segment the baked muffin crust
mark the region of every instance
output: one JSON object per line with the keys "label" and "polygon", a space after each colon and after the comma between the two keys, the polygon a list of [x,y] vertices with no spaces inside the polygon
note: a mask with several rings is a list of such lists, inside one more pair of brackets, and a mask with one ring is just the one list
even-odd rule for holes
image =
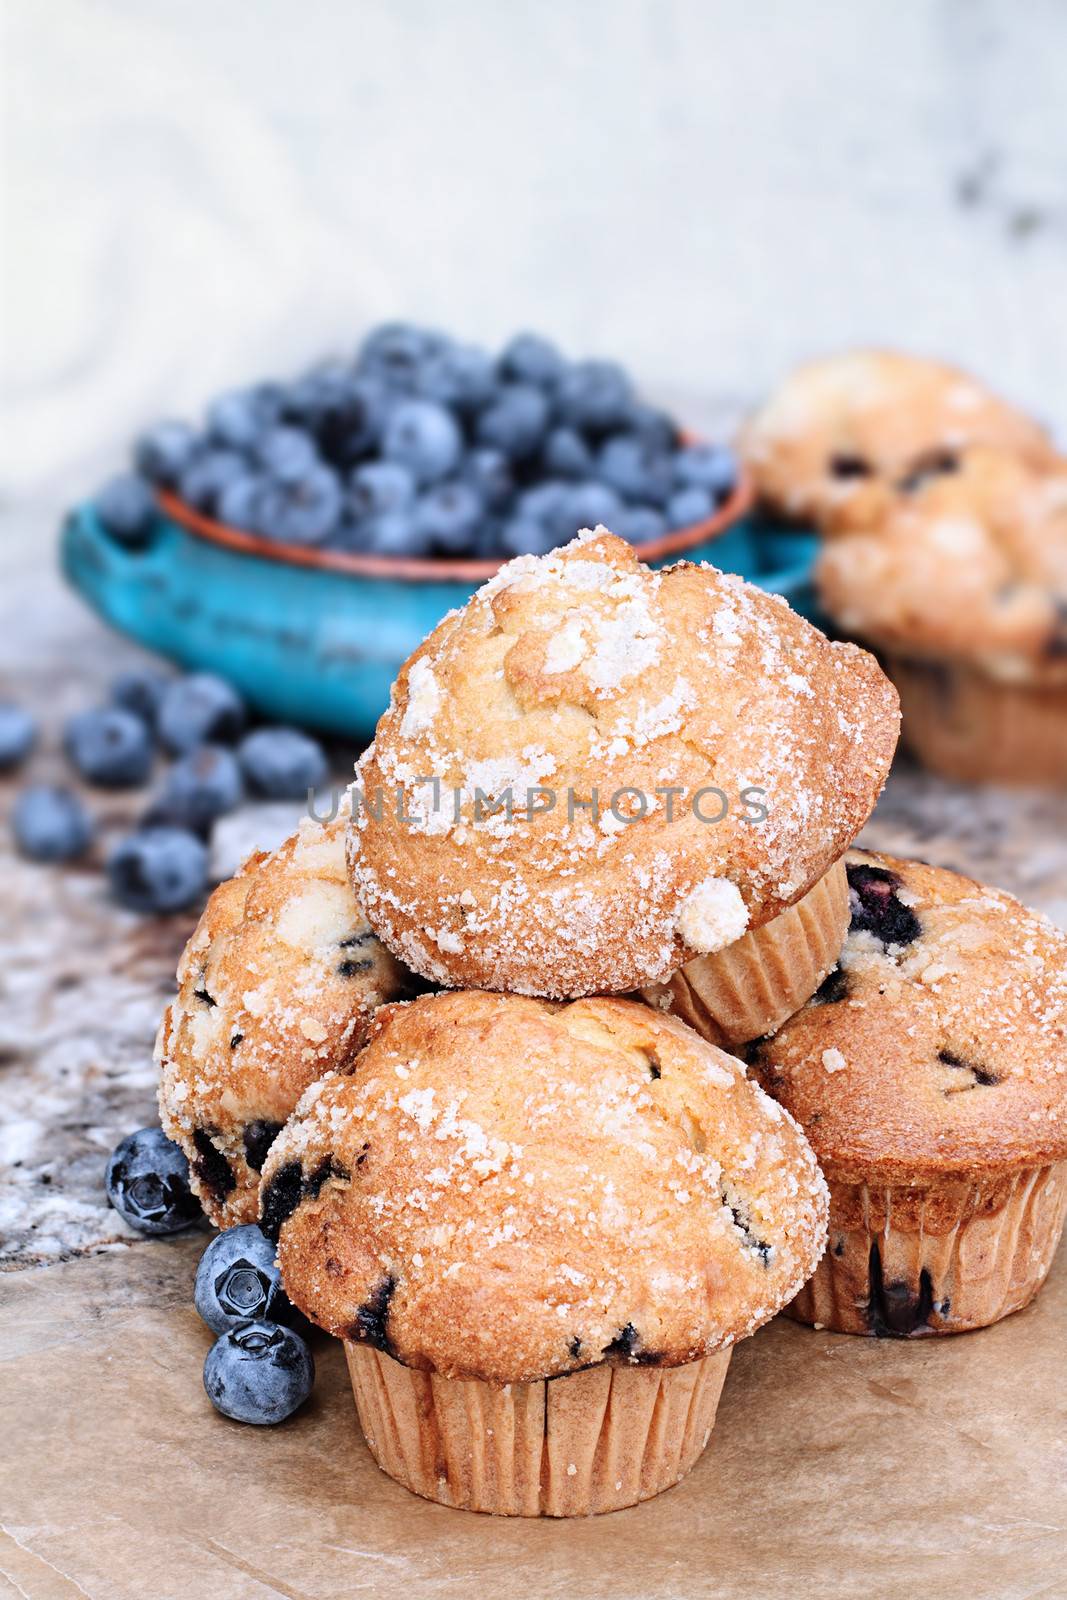
{"label": "baked muffin crust", "polygon": [[[872,658],[853,646],[830,643],[780,599],[706,566],[683,564],[656,573],[641,565],[628,545],[602,528],[543,558],[522,557],[503,568],[463,609],[445,619],[401,670],[389,708],[359,766],[348,853],[356,889],[375,931],[407,964],[435,983],[556,996],[625,991],[663,980],[693,956],[721,949],[799,900],[855,837],[883,785],[899,731],[896,694]],[[511,792],[512,812],[484,803]]]}
{"label": "baked muffin crust", "polygon": [[221,1226],[256,1220],[260,1170],[272,1140],[308,1085],[332,1067],[344,1064],[361,1046],[368,1021],[377,1004],[412,992],[412,979],[372,934],[353,895],[344,858],[345,816],[321,827],[308,819],[276,852],[251,855],[236,876],[213,891],[176,972],[180,991],[164,1015],[155,1046],[161,1073],[159,1104],[164,1130],[184,1148],[190,1160],[192,1183],[209,1216]]}
{"label": "baked muffin crust", "polygon": [[367,1044],[346,1075],[334,1074],[312,1087],[271,1151],[263,1176],[263,1225],[277,1237],[286,1292],[310,1317],[336,1336],[375,1345],[408,1366],[507,1384],[553,1376],[606,1361],[674,1366],[696,1359],[749,1334],[787,1301],[813,1269],[825,1242],[826,1190],[806,1141],[788,1116],[745,1077],[744,1067],[675,1020],[636,1003],[609,998],[563,1005],[483,992],[453,992],[381,1009]]}

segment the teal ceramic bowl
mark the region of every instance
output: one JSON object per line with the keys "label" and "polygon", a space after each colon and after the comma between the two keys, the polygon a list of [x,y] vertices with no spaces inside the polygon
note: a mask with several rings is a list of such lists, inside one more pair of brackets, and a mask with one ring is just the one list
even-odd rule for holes
{"label": "teal ceramic bowl", "polygon": [[[461,606],[501,564],[489,561],[405,560],[283,546],[207,521],[170,496],[161,496],[159,514],[143,544],[130,549],[107,534],[90,500],[74,510],[64,525],[61,544],[62,566],[73,587],[115,628],[187,669],[212,671],[229,680],[262,716],[356,739],[371,735],[401,664],[448,610]],[[816,539],[754,517],[749,488],[742,482],[712,520],[640,548],[642,558],[659,567],[674,559],[707,560],[784,595],[796,609],[811,613],[810,567]]]}

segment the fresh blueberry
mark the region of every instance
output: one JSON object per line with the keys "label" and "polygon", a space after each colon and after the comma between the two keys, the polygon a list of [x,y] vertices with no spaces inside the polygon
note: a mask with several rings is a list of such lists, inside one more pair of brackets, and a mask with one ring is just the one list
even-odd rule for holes
{"label": "fresh blueberry", "polygon": [[647,448],[657,453],[671,453],[677,448],[679,441],[678,429],[672,418],[665,412],[640,401],[633,401],[627,409],[624,426],[626,431],[640,438]]}
{"label": "fresh blueberry", "polygon": [[81,776],[89,783],[108,788],[136,787],[145,781],[151,769],[153,754],[151,737],[144,721],[132,712],[113,706],[84,711],[69,718],[64,731],[64,745],[69,758]]}
{"label": "fresh blueberry", "polygon": [[19,766],[29,753],[36,741],[37,735],[37,723],[31,714],[14,703],[0,703],[0,772],[8,772]]}
{"label": "fresh blueberry", "polygon": [[171,1234],[189,1227],[202,1216],[201,1208],[190,1187],[188,1162],[182,1150],[156,1126],[139,1130],[123,1139],[110,1156],[106,1170],[106,1189],[110,1203],[128,1224],[144,1234],[156,1236]]}
{"label": "fresh blueberry", "polygon": [[272,408],[260,390],[244,389],[224,393],[211,402],[207,412],[208,429],[212,438],[225,447],[237,451],[248,451],[255,445],[262,431],[272,420]]}
{"label": "fresh blueberry", "polygon": [[246,458],[234,450],[212,449],[193,457],[179,479],[179,496],[186,504],[208,516],[215,516],[220,496],[229,483],[247,475],[248,469]]}
{"label": "fresh blueberry", "polygon": [[595,472],[595,460],[593,452],[582,435],[572,428],[560,426],[552,429],[547,436],[543,449],[542,458],[544,469],[551,477],[578,479],[590,477]]}
{"label": "fresh blueberry", "polygon": [[114,848],[107,861],[107,872],[113,898],[126,908],[143,913],[166,913],[183,908],[198,898],[206,888],[208,865],[207,851],[202,841],[190,832],[169,825],[147,828],[124,838]]}
{"label": "fresh blueberry", "polygon": [[626,500],[663,506],[672,490],[672,470],[670,458],[649,447],[635,435],[619,434],[606,439],[598,454],[597,475]]}
{"label": "fresh blueberry", "polygon": [[557,542],[556,536],[544,522],[520,514],[505,521],[501,530],[499,541],[502,552],[509,557],[529,554],[534,555],[545,555]]}
{"label": "fresh blueberry", "polygon": [[243,733],[246,721],[245,707],[237,694],[226,681],[208,673],[197,673],[173,680],[166,688],[159,707],[158,730],[163,743],[173,754],[181,755],[205,743],[232,743]]}
{"label": "fresh blueberry", "polygon": [[135,446],[134,456],[136,468],[151,482],[170,488],[176,485],[197,448],[198,434],[189,424],[175,419],[158,423],[139,438]]}
{"label": "fresh blueberry", "polygon": [[429,544],[416,526],[412,512],[408,510],[389,512],[367,519],[361,526],[369,553],[390,557],[421,557],[429,553]]}
{"label": "fresh blueberry", "polygon": [[378,446],[389,406],[389,397],[383,383],[372,378],[358,376],[341,364],[330,364],[313,370],[287,389],[283,413],[287,420],[311,431],[321,455],[337,468],[348,469]]}
{"label": "fresh blueberry", "polygon": [[305,430],[289,425],[278,425],[267,430],[258,440],[255,453],[259,462],[270,474],[281,482],[290,483],[301,480],[317,463],[318,455],[314,441]]}
{"label": "fresh blueberry", "polygon": [[476,490],[470,484],[460,481],[451,481],[435,486],[426,491],[415,504],[414,519],[417,531],[433,548],[446,554],[455,555],[470,548],[484,511],[484,505]]}
{"label": "fresh blueberry", "polygon": [[220,1334],[247,1320],[262,1319],[290,1324],[299,1316],[286,1297],[275,1262],[276,1248],[254,1223],[229,1228],[212,1239],[201,1257],[195,1280],[194,1303],[198,1313],[213,1333]]}
{"label": "fresh blueberry", "polygon": [[548,340],[535,334],[524,332],[512,338],[503,351],[500,360],[500,372],[507,379],[548,388],[553,387],[563,374],[565,363],[557,348]]}
{"label": "fresh blueberry", "polygon": [[514,483],[508,459],[502,451],[486,446],[478,446],[469,451],[463,461],[461,470],[463,479],[472,485],[487,508],[498,512],[508,503],[514,491]]}
{"label": "fresh blueberry", "polygon": [[165,675],[148,668],[133,668],[121,674],[113,680],[111,687],[111,700],[113,704],[139,717],[151,729],[155,728],[163,696],[171,680]]}
{"label": "fresh blueberry", "polygon": [[357,519],[379,516],[405,510],[413,504],[416,492],[414,478],[406,467],[391,461],[375,461],[365,463],[355,469],[350,480],[349,508]]}
{"label": "fresh blueberry", "polygon": [[487,353],[477,347],[449,344],[427,359],[416,378],[416,391],[419,397],[430,400],[466,415],[472,414],[489,402],[494,392],[495,378],[493,362]]}
{"label": "fresh blueberry", "polygon": [[216,513],[220,521],[227,526],[251,533],[261,532],[263,501],[267,481],[259,474],[247,473],[231,479],[223,486],[217,498]]}
{"label": "fresh blueberry", "polygon": [[358,352],[356,367],[359,372],[373,375],[395,391],[410,394],[414,392],[424,367],[445,348],[447,342],[439,333],[398,322],[382,324],[368,334]]}
{"label": "fresh blueberry", "polygon": [[711,493],[705,488],[694,485],[674,491],[667,504],[667,522],[670,528],[675,529],[686,528],[704,521],[711,517],[715,508],[714,499]]}
{"label": "fresh blueberry", "polygon": [[594,529],[601,524],[611,526],[621,508],[620,498],[610,486],[594,481],[588,481],[569,486],[563,501],[561,519],[557,525],[560,541],[572,539],[579,530]]}
{"label": "fresh blueberry", "polygon": [[244,1321],[220,1336],[204,1361],[204,1387],[215,1409],[233,1420],[259,1425],[271,1425],[284,1421],[310,1396],[314,1381],[314,1362],[307,1344],[291,1329],[267,1320]]}
{"label": "fresh blueberry", "polygon": [[156,514],[156,503],[152,489],[145,479],[137,474],[127,473],[111,479],[96,495],[96,510],[105,529],[123,544],[135,545],[144,540]]}
{"label": "fresh blueberry", "polygon": [[558,403],[563,420],[579,430],[596,435],[604,434],[625,424],[632,391],[630,381],[623,370],[614,362],[591,360],[577,363],[564,372],[558,388]]}
{"label": "fresh blueberry", "polygon": [[283,727],[267,727],[256,730],[243,739],[237,751],[242,769],[252,789],[259,794],[271,799],[302,799],[325,781],[329,770],[325,754],[318,743],[299,730]]}
{"label": "fresh blueberry", "polygon": [[725,447],[706,444],[693,444],[680,449],[674,457],[674,475],[679,486],[705,488],[717,501],[732,492],[737,476],[736,462],[731,452]]}
{"label": "fresh blueberry", "polygon": [[450,474],[459,462],[462,450],[462,436],[457,422],[449,411],[429,401],[407,400],[397,404],[387,421],[383,442],[383,456],[406,467],[420,484],[432,483]]}
{"label": "fresh blueberry", "polygon": [[660,538],[667,530],[667,523],[662,512],[655,507],[643,505],[622,505],[613,516],[611,526],[613,532],[635,545],[642,545]]}
{"label": "fresh blueberry", "polygon": [[568,503],[571,486],[566,481],[549,479],[535,484],[521,492],[517,497],[515,505],[515,516],[517,520],[534,522],[545,526],[554,536],[567,524],[569,517]]}
{"label": "fresh blueberry", "polygon": [[501,386],[496,397],[477,419],[476,434],[480,444],[498,449],[513,460],[523,460],[535,454],[540,446],[550,417],[550,405],[543,391],[534,385],[511,382]]}
{"label": "fresh blueberry", "polygon": [[146,820],[152,825],[168,825],[202,834],[207,832],[216,818],[233,810],[242,801],[244,788],[240,766],[233,752],[221,746],[204,745],[179,758],[169,769],[158,794],[153,799]]}
{"label": "fresh blueberry", "polygon": [[92,839],[94,830],[92,820],[81,798],[69,789],[38,784],[20,792],[13,809],[12,824],[16,845],[21,854],[35,861],[56,862],[73,860],[85,853]]}
{"label": "fresh blueberry", "polygon": [[264,486],[259,509],[260,531],[266,536],[280,542],[301,545],[323,544],[340,521],[344,507],[344,493],[339,475],[333,468],[320,464],[313,467],[301,478],[292,482],[273,481]]}

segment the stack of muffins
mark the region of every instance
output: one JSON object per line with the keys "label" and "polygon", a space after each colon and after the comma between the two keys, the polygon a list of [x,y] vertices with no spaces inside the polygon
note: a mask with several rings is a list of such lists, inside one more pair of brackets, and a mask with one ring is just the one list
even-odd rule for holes
{"label": "stack of muffins", "polygon": [[958,780],[1067,785],[1067,464],[1041,428],[967,375],[934,362],[897,354],[864,352],[808,364],[793,373],[744,430],[742,452],[762,505],[781,517],[815,524],[826,540],[815,572],[821,603],[840,629],[878,649],[901,695],[904,738],[927,767]]}
{"label": "stack of muffins", "polygon": [[647,1498],[680,1479],[706,1446],[732,1347],[780,1310],[843,1331],[920,1334],[975,1326],[1026,1303],[1047,1273],[1067,1198],[1067,1002],[1063,936],[1011,900],[946,873],[848,852],[883,787],[897,737],[897,695],[869,654],[826,639],[778,599],[706,566],[647,570],[624,542],[600,529],[545,557],[514,560],[436,629],[402,669],[343,816],[252,862],[213,898],[182,962],[181,991],[160,1031],[163,1125],[188,1151],[203,1204],[222,1223],[262,1216],[292,1301],[344,1343],[363,1432],[378,1465],[412,1491],[453,1506],[521,1515],[602,1513]]}

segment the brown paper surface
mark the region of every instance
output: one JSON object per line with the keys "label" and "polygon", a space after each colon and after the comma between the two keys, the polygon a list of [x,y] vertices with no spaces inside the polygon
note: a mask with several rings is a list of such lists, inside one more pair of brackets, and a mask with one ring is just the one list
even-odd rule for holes
{"label": "brown paper surface", "polygon": [[207,1236],[199,1234],[0,1278],[0,1413],[3,1417],[0,1566],[14,1593],[42,1600],[322,1599],[359,1596],[469,1600],[721,1597],[725,1600],[861,1600],[1063,1597],[1067,1583],[1067,1248],[1036,1304],[994,1328],[967,1336],[907,1343],[814,1333],[780,1319],[737,1348],[709,1449],[683,1484],[641,1507],[582,1522],[505,1520],[454,1511],[419,1501],[378,1472],[361,1440],[340,1346],[322,1337],[315,1347],[318,1382],[310,1405],[276,1430],[244,1427],[215,1415],[202,1390],[200,1371],[211,1338],[191,1307],[192,1276]]}

